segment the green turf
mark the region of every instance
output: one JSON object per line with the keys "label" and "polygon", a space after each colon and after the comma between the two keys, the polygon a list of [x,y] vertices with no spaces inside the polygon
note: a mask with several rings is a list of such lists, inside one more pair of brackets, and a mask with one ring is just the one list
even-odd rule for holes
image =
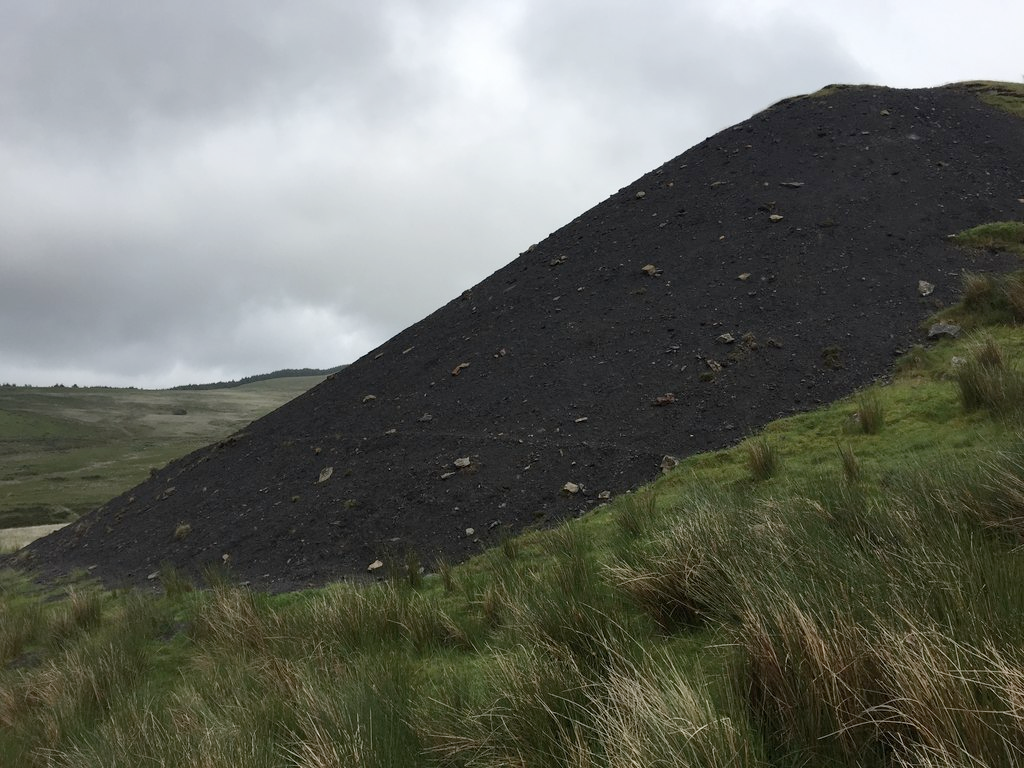
{"label": "green turf", "polygon": [[958,84],[954,87],[966,88],[978,94],[979,98],[983,101],[1019,117],[1024,117],[1024,84],[992,81],[971,81]]}

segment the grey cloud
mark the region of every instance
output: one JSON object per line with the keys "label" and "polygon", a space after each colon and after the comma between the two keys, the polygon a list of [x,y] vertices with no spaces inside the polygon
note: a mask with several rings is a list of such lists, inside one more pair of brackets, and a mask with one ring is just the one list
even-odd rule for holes
{"label": "grey cloud", "polygon": [[867,79],[820,28],[783,13],[758,32],[709,16],[703,3],[658,1],[636,3],[521,0],[517,3],[396,0],[359,4],[314,0],[301,4],[239,0],[142,3],[131,0],[0,0],[0,302],[0,381],[159,384],[238,377],[275,368],[346,363],[454,297],[623,184],[728,124],[786,95],[836,80]]}
{"label": "grey cloud", "polygon": [[3,66],[0,70],[0,130],[11,141],[66,150],[125,152],[127,144],[165,141],[180,133],[202,131],[210,121],[250,120],[255,115],[285,111],[310,100],[334,104],[352,121],[389,120],[415,107],[418,99],[430,98],[431,81],[399,66],[402,55],[393,31],[419,12],[413,4],[393,0],[369,4],[320,1],[297,4],[238,0],[140,3],[133,0],[41,0],[29,4],[7,0],[0,35]]}
{"label": "grey cloud", "polygon": [[864,82],[871,75],[837,44],[834,34],[822,24],[807,22],[795,11],[782,8],[754,27],[741,17],[729,18],[715,11],[715,4],[690,0],[651,0],[626,5],[612,0],[550,4],[535,0],[520,29],[519,44],[533,81],[556,97],[584,105],[593,120],[591,131],[608,134],[607,141],[622,143],[615,135],[633,124],[635,141],[648,140],[653,130],[660,146],[667,138],[688,135],[698,127],[712,133],[783,97],[810,91],[832,82]]}

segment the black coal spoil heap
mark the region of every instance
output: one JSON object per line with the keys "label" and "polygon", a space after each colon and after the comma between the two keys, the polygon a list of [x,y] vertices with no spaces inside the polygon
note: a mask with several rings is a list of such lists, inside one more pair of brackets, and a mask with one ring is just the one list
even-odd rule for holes
{"label": "black coal spoil heap", "polygon": [[[964,87],[923,90],[845,87],[820,95],[787,100],[703,142],[614,194],[446,305],[312,390],[225,441],[171,463],[142,484],[29,549],[29,564],[47,576],[84,566],[108,583],[141,583],[165,561],[191,572],[227,558],[235,575],[259,588],[282,591],[367,572],[368,563],[414,550],[428,563],[440,553],[452,560],[465,558],[510,532],[575,516],[599,503],[599,492],[620,493],[656,477],[663,454],[679,456],[732,444],[771,419],[837,399],[887,372],[895,355],[923,337],[919,325],[941,303],[958,299],[961,270],[1005,270],[1013,264],[1005,254],[966,253],[947,244],[947,235],[984,222],[1021,217],[1024,192],[1024,122],[985,104]],[[919,279],[937,286],[927,299],[918,294]],[[187,537],[175,538],[180,522],[192,527]]]}

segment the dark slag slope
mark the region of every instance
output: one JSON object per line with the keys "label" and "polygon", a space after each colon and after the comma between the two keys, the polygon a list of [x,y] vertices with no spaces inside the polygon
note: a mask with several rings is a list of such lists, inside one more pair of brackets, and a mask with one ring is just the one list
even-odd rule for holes
{"label": "dark slag slope", "polygon": [[[368,563],[413,548],[424,558],[464,559],[509,532],[575,515],[597,504],[599,491],[623,492],[655,477],[663,454],[683,455],[728,445],[771,419],[842,397],[887,371],[895,354],[922,337],[918,326],[938,305],[958,298],[961,270],[1004,270],[1012,265],[1005,255],[960,252],[946,243],[946,235],[983,222],[1020,217],[1024,192],[1024,124],[957,87],[912,91],[855,87],[784,102],[716,135],[622,189],[465,293],[309,392],[224,442],[188,455],[74,525],[31,546],[31,563],[46,574],[84,566],[108,582],[142,582],[165,561],[193,572],[227,556],[236,575],[264,589],[288,589],[367,572]],[[919,278],[937,285],[932,297],[918,296]],[[561,490],[570,480],[583,489],[573,496]],[[674,393],[674,404],[652,405],[665,393]],[[738,340],[729,346],[715,341],[725,332]],[[709,382],[711,359],[723,367]],[[175,538],[181,523],[191,526],[187,536]]]}

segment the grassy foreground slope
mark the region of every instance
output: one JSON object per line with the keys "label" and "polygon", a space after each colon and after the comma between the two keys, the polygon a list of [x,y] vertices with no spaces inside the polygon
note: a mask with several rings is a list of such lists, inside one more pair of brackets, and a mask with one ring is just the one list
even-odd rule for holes
{"label": "grassy foreground slope", "polygon": [[913,350],[900,361],[892,379],[832,406],[777,422],[733,448],[688,458],[654,484],[559,528],[507,540],[468,563],[423,575],[415,556],[381,582],[268,597],[231,582],[229,571],[207,573],[208,589],[199,591],[168,568],[158,577],[163,596],[104,592],[83,579],[60,588],[57,602],[11,571],[0,577],[0,764],[26,766],[787,766],[1003,766],[1024,763],[1024,560],[1019,548],[1024,538],[1024,329],[1024,306],[1014,303],[1021,277],[966,276],[966,304],[950,313],[966,325],[990,323],[963,338]]}
{"label": "grassy foreground slope", "polygon": [[0,528],[66,522],[99,505],[145,479],[151,469],[226,436],[304,392],[324,378],[317,376],[270,379],[230,389],[199,391],[56,387],[52,388],[0,387]]}

